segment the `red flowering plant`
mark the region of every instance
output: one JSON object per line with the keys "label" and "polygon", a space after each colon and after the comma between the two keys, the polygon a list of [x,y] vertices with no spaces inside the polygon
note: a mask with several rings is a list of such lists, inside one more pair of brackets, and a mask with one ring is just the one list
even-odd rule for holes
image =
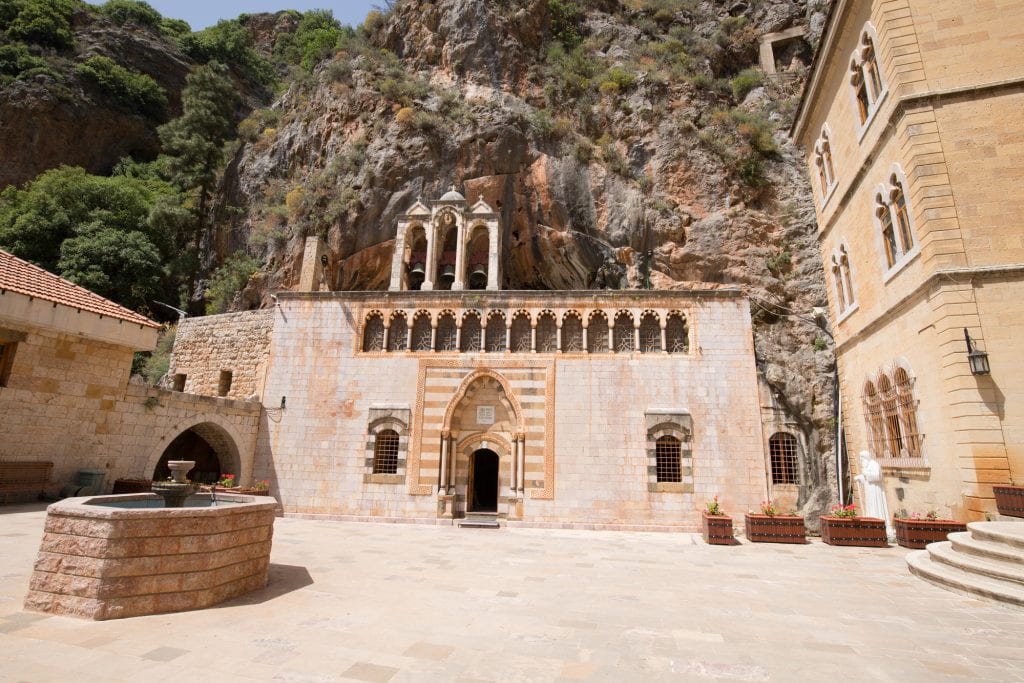
{"label": "red flowering plant", "polygon": [[766,500],[761,502],[760,508],[763,515],[770,516],[774,516],[779,514],[779,510],[776,504],[771,500]]}
{"label": "red flowering plant", "polygon": [[232,474],[222,473],[221,478],[217,481],[217,485],[227,488],[231,488],[235,487],[235,475]]}
{"label": "red flowering plant", "polygon": [[254,484],[254,488],[258,491],[267,491],[269,488],[269,480],[257,480]]}
{"label": "red flowering plant", "polygon": [[713,516],[718,516],[723,514],[721,510],[717,494],[712,501],[707,501],[706,506],[707,514]]}
{"label": "red flowering plant", "polygon": [[845,506],[836,504],[832,506],[830,510],[830,516],[842,518],[852,518],[858,516],[858,507],[854,504],[850,504]]}

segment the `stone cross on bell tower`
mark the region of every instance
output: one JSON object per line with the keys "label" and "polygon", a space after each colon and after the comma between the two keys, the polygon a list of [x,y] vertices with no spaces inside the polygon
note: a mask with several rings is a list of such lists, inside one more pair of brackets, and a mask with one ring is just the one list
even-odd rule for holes
{"label": "stone cross on bell tower", "polygon": [[399,216],[389,291],[418,290],[498,290],[501,278],[500,231],[498,216],[482,197],[469,209],[465,197],[453,186],[443,196],[426,204],[419,198],[407,213]]}

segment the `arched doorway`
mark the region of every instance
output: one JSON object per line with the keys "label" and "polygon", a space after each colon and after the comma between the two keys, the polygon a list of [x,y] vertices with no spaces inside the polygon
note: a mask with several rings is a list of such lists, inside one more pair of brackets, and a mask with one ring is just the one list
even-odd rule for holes
{"label": "arched doorway", "polygon": [[470,462],[469,482],[467,500],[467,512],[497,512],[499,480],[499,458],[496,452],[489,449],[483,448],[473,452]]}
{"label": "arched doorway", "polygon": [[241,476],[239,451],[231,436],[221,426],[208,422],[196,425],[184,431],[174,438],[164,451],[154,469],[152,476],[154,480],[163,480],[169,478],[170,472],[166,462],[173,460],[192,460],[197,463],[187,476],[192,481],[198,483],[214,483],[224,474],[234,474],[237,482]]}

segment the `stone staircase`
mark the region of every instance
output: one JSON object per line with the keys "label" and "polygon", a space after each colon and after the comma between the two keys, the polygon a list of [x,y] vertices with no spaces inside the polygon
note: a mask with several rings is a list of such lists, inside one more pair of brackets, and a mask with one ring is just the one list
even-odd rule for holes
{"label": "stone staircase", "polygon": [[497,513],[477,513],[471,512],[466,514],[465,518],[458,520],[458,526],[461,528],[475,528],[496,529],[500,529]]}
{"label": "stone staircase", "polygon": [[948,535],[949,541],[930,543],[926,549],[912,552],[906,558],[910,571],[921,578],[945,588],[1010,604],[1024,606],[1024,522],[970,522],[967,531]]}

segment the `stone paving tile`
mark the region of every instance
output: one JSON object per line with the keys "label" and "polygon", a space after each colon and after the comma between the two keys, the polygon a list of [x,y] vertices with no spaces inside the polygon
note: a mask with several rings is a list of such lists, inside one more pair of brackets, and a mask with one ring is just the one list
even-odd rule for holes
{"label": "stone paving tile", "polygon": [[[788,681],[841,679],[874,681],[1024,680],[1024,611],[944,591],[909,575],[901,548],[870,550],[826,547],[819,542],[783,548],[751,544],[715,549],[686,534],[507,529],[492,534],[444,527],[362,524],[280,518],[276,525],[269,587],[209,610],[98,623],[20,611],[45,518],[41,511],[2,507],[0,515],[0,681],[276,681],[280,683],[325,683],[329,681],[576,680],[599,681],[719,680]],[[144,658],[163,647],[183,651],[168,664]]]}

